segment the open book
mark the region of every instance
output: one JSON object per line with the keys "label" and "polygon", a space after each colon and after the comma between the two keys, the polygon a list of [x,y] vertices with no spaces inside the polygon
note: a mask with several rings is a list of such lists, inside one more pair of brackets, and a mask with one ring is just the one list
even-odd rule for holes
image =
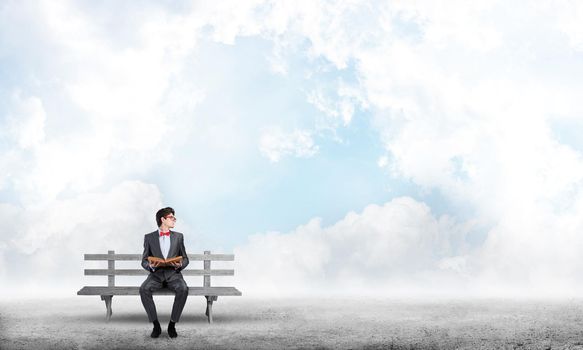
{"label": "open book", "polygon": [[173,258],[164,259],[156,257],[150,256],[146,259],[148,259],[149,264],[151,264],[155,262],[159,262],[159,267],[168,266],[172,266],[172,263],[176,263],[177,262],[182,264],[182,260],[183,260],[182,256],[173,257]]}

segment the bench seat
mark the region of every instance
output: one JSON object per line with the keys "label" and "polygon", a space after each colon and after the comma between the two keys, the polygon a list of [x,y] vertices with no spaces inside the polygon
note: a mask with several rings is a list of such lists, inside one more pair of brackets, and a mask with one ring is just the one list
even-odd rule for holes
{"label": "bench seat", "polygon": [[[115,251],[111,250],[106,254],[84,254],[84,260],[89,261],[107,261],[107,269],[84,269],[85,276],[107,276],[108,279],[107,286],[85,286],[77,292],[77,295],[94,296],[100,296],[105,303],[106,309],[106,318],[109,322],[112,314],[112,302],[113,296],[134,296],[139,295],[140,286],[115,286],[115,276],[146,276],[150,273],[142,268],[130,269],[115,269],[116,261],[141,261],[143,258],[142,254],[115,254]],[[204,251],[204,254],[188,254],[188,258],[192,261],[199,261],[203,262],[203,269],[186,269],[181,272],[183,276],[203,276],[203,285],[189,287],[189,296],[204,296],[207,302],[207,306],[205,314],[208,318],[209,323],[212,323],[212,308],[213,302],[217,300],[219,296],[241,296],[243,293],[234,287],[211,287],[211,276],[234,276],[234,269],[211,269],[211,261],[234,261],[234,254],[213,254],[209,251]],[[166,288],[154,292],[154,295],[175,295],[172,291]]]}
{"label": "bench seat", "polygon": [[[110,295],[114,296],[121,295],[139,295],[139,287],[135,286],[116,286],[112,287],[102,286],[86,286],[77,292],[77,295]],[[241,296],[242,293],[234,287],[189,287],[189,295],[206,296]],[[154,292],[154,295],[175,295],[172,291],[166,288],[161,289],[161,290]]]}

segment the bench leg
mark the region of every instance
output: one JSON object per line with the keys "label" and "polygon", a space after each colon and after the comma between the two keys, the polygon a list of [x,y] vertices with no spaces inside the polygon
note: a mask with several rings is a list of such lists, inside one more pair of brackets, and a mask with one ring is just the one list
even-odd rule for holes
{"label": "bench leg", "polygon": [[208,318],[208,322],[211,323],[212,323],[212,305],[214,300],[215,302],[218,298],[218,296],[205,296],[207,300],[207,306],[205,314]]}
{"label": "bench leg", "polygon": [[106,318],[108,322],[111,318],[112,312],[112,295],[101,295],[101,300],[105,301],[106,309]]}

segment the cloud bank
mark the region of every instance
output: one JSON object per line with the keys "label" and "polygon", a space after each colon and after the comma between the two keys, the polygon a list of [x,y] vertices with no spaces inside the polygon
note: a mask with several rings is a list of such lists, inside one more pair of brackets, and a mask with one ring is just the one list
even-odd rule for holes
{"label": "cloud bank", "polygon": [[[445,6],[429,1],[336,1],[254,1],[187,4],[180,8],[155,5],[109,9],[69,2],[7,3],[0,5],[0,52],[5,80],[1,87],[0,153],[0,216],[6,222],[18,221],[18,235],[0,235],[0,274],[32,281],[50,279],[51,271],[68,266],[64,254],[78,254],[89,247],[106,251],[112,244],[135,252],[134,238],[115,234],[116,229],[147,233],[152,214],[163,202],[162,184],[145,180],[179,156],[192,155],[185,168],[199,170],[206,159],[256,164],[258,155],[274,165],[288,159],[317,159],[325,143],[342,141],[337,132],[351,128],[364,118],[385,150],[374,156],[388,180],[406,182],[412,188],[407,195],[389,199],[381,206],[373,204],[326,227],[316,217],[288,233],[264,232],[250,236],[248,242],[236,248],[239,284],[245,289],[276,294],[318,290],[390,293],[431,290],[445,293],[575,295],[581,292],[582,259],[578,255],[583,218],[583,146],[577,138],[583,126],[581,63],[583,10],[580,4],[540,1],[509,4],[501,1],[452,2]],[[195,114],[208,86],[198,85],[189,68],[204,41],[235,46],[240,38],[258,38],[272,46],[268,61],[274,73],[296,83],[318,115],[303,116],[302,123],[269,117],[269,123],[235,122],[236,115],[202,117]],[[212,171],[193,179],[191,187],[233,188],[249,186],[250,181],[238,183],[219,165]],[[425,193],[439,193],[443,200],[432,206]],[[28,260],[23,266],[10,263],[24,257]],[[65,274],[75,279],[72,266]]]}
{"label": "cloud bank", "polygon": [[[577,143],[561,141],[554,126],[561,121],[576,128],[583,112],[577,98],[583,87],[570,68],[581,66],[570,58],[579,55],[578,29],[568,24],[580,13],[574,4],[561,4],[560,9],[545,2],[530,3],[509,15],[499,16],[508,9],[507,3],[495,2],[452,3],[449,7],[429,2],[343,3],[329,7],[322,3],[314,3],[292,10],[282,5],[273,5],[273,13],[287,13],[286,27],[268,28],[268,32],[292,47],[297,34],[309,40],[308,52],[315,57],[324,58],[342,72],[350,64],[356,68],[358,80],[350,86],[358,93],[351,108],[369,110],[387,151],[382,163],[394,177],[407,179],[424,189],[437,190],[464,214],[450,213],[463,223],[468,216],[480,227],[488,227],[485,241],[467,253],[445,255],[423,268],[414,269],[409,276],[413,286],[424,288],[423,270],[439,280],[440,268],[449,267],[457,272],[453,286],[467,291],[466,284],[473,286],[477,294],[497,293],[575,295],[580,292],[581,260],[574,251],[581,243],[580,237],[583,163]],[[312,286],[318,278],[303,279],[294,276],[315,276],[334,283],[342,280],[326,269],[328,259],[339,261],[344,252],[331,248],[335,239],[346,239],[351,229],[345,228],[334,234],[323,234],[334,229],[315,230],[313,241],[305,239],[314,222],[282,236],[268,233],[254,237],[248,248],[258,257],[253,245],[277,252],[273,258],[282,271],[290,271],[291,286]],[[395,262],[404,272],[418,260],[398,263],[391,260],[394,253],[378,236],[363,234],[365,242],[382,247],[386,254],[378,266],[364,265],[358,270],[369,272]],[[303,262],[300,250],[313,245],[322,258]],[[364,279],[371,283],[393,279],[396,272],[386,268],[386,274],[371,275]],[[435,230],[423,217],[417,217],[424,224],[417,237],[430,238]],[[365,245],[355,245],[353,254],[376,255]],[[276,257],[288,251],[294,251],[299,267],[294,267],[295,260]],[[419,254],[411,254],[422,261],[430,256],[419,243]],[[405,254],[410,248],[396,239],[394,248]],[[345,280],[358,281],[360,275],[354,270]],[[280,287],[286,279],[272,276]],[[470,224],[466,235],[476,234]],[[407,232],[408,225],[393,230]],[[341,118],[341,112],[327,114]],[[549,19],[548,11],[557,14]],[[306,264],[311,267],[299,273]]]}
{"label": "cloud bank", "polygon": [[[369,205],[361,213],[349,212],[343,219],[328,227],[322,227],[320,219],[316,218],[288,233],[273,232],[251,236],[247,245],[237,248],[235,252],[237,259],[237,283],[252,294],[291,295],[318,294],[359,294],[366,295],[384,293],[389,294],[419,292],[426,287],[445,292],[458,287],[469,274],[467,254],[471,253],[464,240],[469,228],[467,224],[459,224],[446,215],[435,218],[428,206],[407,197],[400,197],[381,205]],[[458,277],[455,286],[450,285],[452,274]]]}

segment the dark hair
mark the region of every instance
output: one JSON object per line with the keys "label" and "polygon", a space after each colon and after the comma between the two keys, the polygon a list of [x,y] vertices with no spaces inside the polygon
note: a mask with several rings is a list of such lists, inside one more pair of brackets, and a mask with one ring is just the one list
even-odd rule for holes
{"label": "dark hair", "polygon": [[166,216],[170,214],[176,215],[174,209],[170,207],[166,207],[159,210],[158,211],[156,214],[156,218],[157,226],[160,227],[162,223],[161,219]]}

